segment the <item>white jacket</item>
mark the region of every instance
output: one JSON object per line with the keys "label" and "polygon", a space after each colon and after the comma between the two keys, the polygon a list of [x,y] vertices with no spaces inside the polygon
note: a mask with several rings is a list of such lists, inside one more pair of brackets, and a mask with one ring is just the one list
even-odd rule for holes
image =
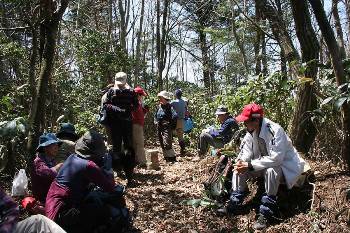
{"label": "white jacket", "polygon": [[[242,141],[240,152],[237,159],[251,163],[255,171],[266,169],[272,167],[281,166],[287,186],[289,189],[293,187],[304,170],[305,162],[299,155],[293,146],[290,139],[282,127],[279,125],[264,117],[259,136],[254,131],[251,135],[248,131],[247,133]],[[258,143],[257,136],[264,139],[268,155],[266,156],[262,156],[258,147]]]}

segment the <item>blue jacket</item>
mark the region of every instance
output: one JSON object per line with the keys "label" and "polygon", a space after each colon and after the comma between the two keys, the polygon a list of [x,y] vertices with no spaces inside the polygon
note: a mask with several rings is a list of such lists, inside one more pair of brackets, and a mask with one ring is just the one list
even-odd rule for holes
{"label": "blue jacket", "polygon": [[239,127],[235,120],[232,116],[230,116],[221,124],[221,128],[217,130],[215,129],[210,130],[209,134],[213,137],[216,138],[221,138],[224,144],[228,143],[232,138],[235,131],[238,130]]}

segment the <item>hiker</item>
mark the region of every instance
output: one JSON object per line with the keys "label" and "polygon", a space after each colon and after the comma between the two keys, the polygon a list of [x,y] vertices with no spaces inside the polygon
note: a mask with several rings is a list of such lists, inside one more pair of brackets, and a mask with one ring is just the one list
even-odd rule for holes
{"label": "hiker", "polygon": [[47,133],[40,136],[39,140],[39,144],[36,150],[37,154],[33,164],[33,168],[31,172],[32,192],[34,197],[39,201],[44,204],[46,199],[46,196],[51,184],[55,178],[63,163],[56,163],[56,157],[58,153],[59,147],[61,143],[53,133]]}
{"label": "hiker", "polygon": [[56,161],[60,162],[64,162],[65,159],[75,151],[75,143],[78,139],[80,137],[76,134],[74,125],[70,123],[62,123],[59,132],[55,134],[60,141],[62,143],[60,147],[59,146],[58,154],[56,157]]}
{"label": "hiker", "polygon": [[127,83],[127,74],[123,72],[118,72],[115,76],[115,85],[109,89],[105,103],[103,105],[106,110],[107,116],[107,121],[106,125],[110,128],[113,147],[113,160],[114,164],[123,167],[128,183],[132,181],[133,171],[135,164],[135,154],[132,143],[132,111],[138,108],[139,102],[136,94]]}
{"label": "hiker", "polygon": [[158,95],[160,105],[155,115],[155,123],[157,127],[158,136],[163,153],[164,159],[168,162],[176,162],[176,156],[174,151],[172,147],[172,143],[173,139],[172,134],[173,129],[175,129],[177,121],[177,115],[170,103],[171,97],[171,93],[165,91],[161,91]]}
{"label": "hiker", "polygon": [[41,232],[49,233],[66,233],[61,227],[51,220],[44,216],[39,214],[37,215],[33,215],[19,222],[19,217],[20,213],[19,208],[16,202],[0,188],[0,233],[43,233]]}
{"label": "hiker", "polygon": [[183,155],[185,154],[185,142],[183,138],[184,130],[184,121],[185,115],[187,111],[187,106],[186,102],[182,99],[182,91],[181,89],[177,89],[175,92],[175,94],[176,100],[171,101],[171,106],[173,107],[177,114],[177,121],[175,130],[177,135],[180,148],[180,154]]}
{"label": "hiker", "polygon": [[264,117],[263,108],[257,104],[253,103],[244,106],[242,113],[235,118],[239,122],[244,122],[247,132],[242,142],[240,152],[237,158],[232,179],[232,191],[227,209],[228,212],[234,213],[240,208],[244,198],[247,193],[247,179],[257,177],[264,177],[265,189],[265,193],[261,200],[258,217],[254,227],[257,230],[266,228],[270,220],[277,215],[277,208],[276,197],[279,185],[283,180],[289,189],[294,186],[304,169],[305,161],[300,157],[286,133],[280,125]]}
{"label": "hiker", "polygon": [[77,142],[75,148],[75,154],[70,155],[64,163],[56,178],[53,182],[48,193],[45,206],[46,216],[55,221],[68,232],[91,232],[96,228],[104,224],[108,224],[111,214],[111,208],[100,200],[92,201],[88,198],[92,184],[96,185],[106,193],[111,193],[115,192],[115,186],[114,177],[104,172],[100,166],[107,151],[102,135],[94,131],[90,130],[83,135]]}
{"label": "hiker", "polygon": [[135,159],[137,164],[141,166],[145,166],[146,165],[146,161],[144,145],[144,127],[145,115],[148,111],[149,110],[147,106],[143,106],[142,102],[143,98],[143,97],[147,96],[146,92],[140,87],[136,87],[134,90],[137,95],[139,103],[139,105],[137,109],[136,109],[132,112],[133,124],[133,147],[135,151]]}
{"label": "hiker", "polygon": [[235,131],[239,129],[238,125],[233,117],[229,113],[227,107],[223,106],[219,106],[216,111],[215,114],[218,120],[221,124],[221,128],[218,130],[212,127],[208,129],[203,130],[199,138],[199,157],[204,156],[207,152],[210,145],[217,149],[224,147],[224,144],[228,143],[231,139]]}

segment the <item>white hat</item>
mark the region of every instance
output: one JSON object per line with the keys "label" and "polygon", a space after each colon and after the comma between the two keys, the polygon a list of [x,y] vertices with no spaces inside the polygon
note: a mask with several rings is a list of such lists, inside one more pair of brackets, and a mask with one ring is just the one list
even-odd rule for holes
{"label": "white hat", "polygon": [[127,80],[127,74],[123,72],[118,72],[117,74],[116,72],[115,79],[115,85],[125,85]]}
{"label": "white hat", "polygon": [[173,99],[172,98],[172,94],[169,92],[162,90],[164,91],[162,91],[156,95],[159,97],[162,97],[166,99],[167,100]]}

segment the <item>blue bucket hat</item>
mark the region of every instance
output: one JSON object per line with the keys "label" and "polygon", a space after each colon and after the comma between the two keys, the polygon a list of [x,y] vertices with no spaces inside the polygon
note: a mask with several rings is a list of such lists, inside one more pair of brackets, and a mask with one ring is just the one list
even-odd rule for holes
{"label": "blue bucket hat", "polygon": [[52,144],[56,144],[60,145],[63,143],[59,140],[58,140],[54,133],[47,133],[42,135],[41,135],[39,139],[39,144],[36,150],[38,152],[43,152],[42,148],[48,146]]}

